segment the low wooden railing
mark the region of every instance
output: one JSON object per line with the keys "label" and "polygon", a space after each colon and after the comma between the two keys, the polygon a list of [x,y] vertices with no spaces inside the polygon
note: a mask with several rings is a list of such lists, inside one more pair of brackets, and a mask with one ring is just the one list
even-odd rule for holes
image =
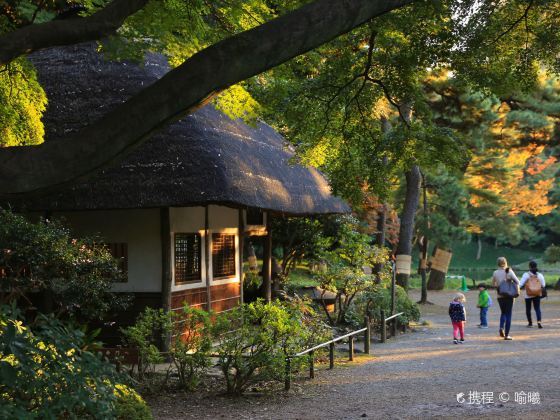
{"label": "low wooden railing", "polygon": [[392,337],[396,336],[397,332],[397,317],[405,313],[401,312],[393,315],[385,319],[385,315],[383,310],[381,310],[381,318],[382,322],[381,329],[381,342],[386,342],[387,336],[387,323],[388,321],[392,321]]}
{"label": "low wooden railing", "polygon": [[292,359],[306,355],[309,355],[309,374],[310,378],[314,378],[314,352],[319,349],[324,347],[329,346],[329,369],[334,369],[334,363],[335,343],[348,338],[349,361],[353,361],[354,355],[354,336],[364,333],[364,354],[370,354],[371,332],[371,325],[369,317],[364,317],[364,323],[365,327],[351,332],[344,335],[322,343],[302,351],[286,358],[285,385],[285,390],[289,390],[291,386],[291,363]]}
{"label": "low wooden railing", "polygon": [[[315,377],[314,358],[314,352],[320,348],[329,347],[329,369],[334,369],[334,363],[335,343],[343,340],[348,339],[348,357],[349,361],[353,361],[354,355],[354,337],[359,334],[364,333],[364,354],[370,354],[371,338],[371,323],[369,317],[364,317],[364,323],[365,327],[317,345],[302,351],[286,358],[285,383],[285,391],[289,390],[291,386],[291,363],[294,358],[309,355],[309,376],[311,379]],[[397,325],[397,317],[404,314],[404,312],[397,313],[385,319],[384,311],[381,311],[382,324],[381,327],[381,341],[386,342],[387,336],[386,332],[387,322],[392,320],[392,335],[396,337]]]}

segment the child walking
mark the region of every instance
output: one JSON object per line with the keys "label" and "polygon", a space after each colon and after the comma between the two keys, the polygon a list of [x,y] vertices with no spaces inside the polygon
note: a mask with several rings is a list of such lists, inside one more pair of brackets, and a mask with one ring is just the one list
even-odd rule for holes
{"label": "child walking", "polygon": [[479,297],[477,307],[480,308],[480,321],[479,328],[488,329],[487,315],[489,307],[492,305],[492,301],[485,284],[478,284],[479,293]]}
{"label": "child walking", "polygon": [[459,293],[454,296],[453,300],[449,306],[449,315],[451,319],[452,323],[453,329],[454,344],[464,343],[464,326],[466,319],[466,313],[464,303],[466,300],[464,294]]}

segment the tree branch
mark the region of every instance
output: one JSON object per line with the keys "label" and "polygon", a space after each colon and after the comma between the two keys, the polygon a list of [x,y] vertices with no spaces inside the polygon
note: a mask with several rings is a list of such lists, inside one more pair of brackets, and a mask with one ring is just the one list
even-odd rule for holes
{"label": "tree branch", "polygon": [[530,0],[522,15],[515,21],[504,31],[493,40],[491,44],[495,44],[496,43],[510,32],[518,25],[523,21],[527,19],[530,10],[533,5],[534,0]]}
{"label": "tree branch", "polygon": [[413,0],[318,0],[260,26],[226,39],[203,50],[153,84],[143,90],[93,124],[70,136],[34,147],[25,146],[0,149],[0,197],[40,191],[69,183],[88,175],[124,156],[156,130],[193,112],[202,106],[218,92],[234,84],[267,70],[323,44],[373,18],[413,2]]}
{"label": "tree branch", "polygon": [[115,0],[98,12],[88,17],[64,20],[55,20],[39,24],[28,25],[0,36],[0,65],[6,64],[21,55],[45,48],[56,46],[69,45],[81,42],[100,39],[114,33],[123,23],[126,18],[144,7],[148,0]]}

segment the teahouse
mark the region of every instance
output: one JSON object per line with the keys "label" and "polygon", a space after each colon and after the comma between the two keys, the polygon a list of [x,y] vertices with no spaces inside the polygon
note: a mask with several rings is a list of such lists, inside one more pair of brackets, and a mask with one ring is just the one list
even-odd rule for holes
{"label": "teahouse", "polygon": [[[326,180],[316,169],[290,163],[293,153],[279,134],[266,124],[259,123],[253,128],[238,120],[234,121],[211,106],[207,106],[160,131],[114,166],[100,171],[87,181],[48,195],[10,203],[16,209],[29,212],[40,212],[50,218],[64,218],[77,235],[99,234],[107,243],[127,274],[127,281],[113,285],[116,292],[133,292],[136,298],[128,319],[146,305],[175,309],[185,302],[193,306],[220,311],[228,310],[242,301],[241,279],[243,238],[251,234],[268,234],[264,275],[270,297],[270,234],[267,228],[270,217],[277,215],[310,215],[348,212],[348,206],[341,200],[332,196]],[[46,141],[53,141],[94,121],[118,103],[122,102],[163,75],[168,69],[165,59],[156,55],[148,56],[144,66],[123,62],[105,61],[90,42],[73,46],[40,51],[31,56],[50,101],[44,116]]]}

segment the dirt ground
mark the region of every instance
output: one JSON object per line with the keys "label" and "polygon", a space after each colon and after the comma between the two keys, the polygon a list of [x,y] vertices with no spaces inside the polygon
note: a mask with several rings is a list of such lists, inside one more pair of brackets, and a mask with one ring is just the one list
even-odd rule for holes
{"label": "dirt ground", "polygon": [[[550,292],[550,297],[542,301],[544,330],[526,328],[524,300],[519,298],[515,303],[512,330],[513,342],[498,338],[499,309],[496,302],[489,312],[490,329],[486,330],[478,329],[477,291],[467,292],[467,315],[466,340],[464,344],[453,345],[447,307],[453,292],[430,292],[429,299],[435,304],[422,307],[423,318],[431,325],[417,327],[416,331],[402,335],[383,344],[373,344],[373,357],[331,370],[319,369],[314,380],[299,380],[288,394],[280,390],[274,393],[231,398],[214,394],[175,394],[148,400],[157,419],[225,418],[230,419],[356,419],[361,418],[384,419],[439,418],[461,417],[501,419],[516,417],[527,419],[560,419],[560,292]],[[526,401],[529,394],[533,401]],[[419,297],[412,291],[413,298]]]}

